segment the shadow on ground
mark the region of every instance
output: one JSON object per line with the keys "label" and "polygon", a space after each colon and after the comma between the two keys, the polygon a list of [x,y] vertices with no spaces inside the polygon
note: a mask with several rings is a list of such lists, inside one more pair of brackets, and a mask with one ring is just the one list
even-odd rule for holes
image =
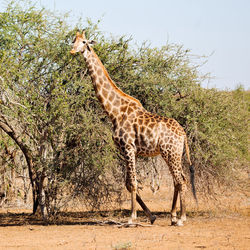
{"label": "shadow on ground", "polygon": [[[103,211],[99,211],[95,212],[91,211],[79,212],[61,212],[54,216],[53,220],[45,222],[41,216],[28,213],[9,213],[11,212],[4,213],[0,213],[0,227],[13,226],[36,225],[45,225],[43,226],[50,225],[100,225],[100,221],[110,221],[110,223],[105,223],[112,225],[112,220],[120,221],[126,223],[130,215],[130,210],[126,209],[120,209],[122,210]],[[170,218],[170,212],[153,212],[154,215],[156,215],[157,219],[163,219]],[[141,222],[149,222],[143,211],[138,211],[138,220]],[[198,216],[204,216],[205,212],[188,212],[187,216],[192,218]]]}

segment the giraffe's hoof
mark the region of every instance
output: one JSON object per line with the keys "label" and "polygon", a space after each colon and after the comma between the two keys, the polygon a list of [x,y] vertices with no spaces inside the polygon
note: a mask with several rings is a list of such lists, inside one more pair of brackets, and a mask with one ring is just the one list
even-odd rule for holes
{"label": "giraffe's hoof", "polygon": [[184,225],[182,221],[183,220],[179,220],[177,221],[171,221],[171,226],[183,226]]}
{"label": "giraffe's hoof", "polygon": [[132,218],[129,218],[128,223],[128,224],[132,224],[133,222]]}
{"label": "giraffe's hoof", "polygon": [[177,222],[177,220],[176,216],[173,216],[171,219],[171,226],[176,226]]}
{"label": "giraffe's hoof", "polygon": [[186,222],[187,218],[186,220],[186,216],[181,216],[181,219],[179,219],[183,222]]}
{"label": "giraffe's hoof", "polygon": [[152,216],[150,219],[151,224],[153,225],[154,221],[155,223],[156,217],[157,216]]}
{"label": "giraffe's hoof", "polygon": [[178,220],[176,224],[174,225],[177,226],[183,226],[184,225],[182,220]]}
{"label": "giraffe's hoof", "polygon": [[171,226],[176,226],[177,222],[175,221],[171,221]]}

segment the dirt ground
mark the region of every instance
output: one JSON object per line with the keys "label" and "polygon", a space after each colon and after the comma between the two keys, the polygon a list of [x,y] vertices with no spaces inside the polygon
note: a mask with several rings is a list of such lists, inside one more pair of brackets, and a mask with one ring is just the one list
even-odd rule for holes
{"label": "dirt ground", "polygon": [[225,205],[222,207],[217,203],[207,201],[202,203],[198,207],[192,202],[192,198],[187,200],[188,205],[187,222],[183,227],[170,226],[170,216],[169,212],[171,205],[171,198],[165,198],[163,189],[163,193],[158,193],[155,195],[143,194],[144,200],[157,217],[157,219],[152,227],[141,210],[138,213],[138,227],[121,227],[114,222],[126,223],[129,216],[129,200],[124,205],[122,209],[97,212],[77,211],[61,213],[58,225],[53,225],[45,226],[39,218],[30,215],[30,211],[21,209],[0,209],[0,249],[18,249],[23,250],[36,249],[130,249],[238,249],[250,249],[250,221],[249,196],[243,196],[235,195],[230,197],[224,195],[218,199]]}
{"label": "dirt ground", "polygon": [[[170,226],[170,220],[162,214],[159,215],[157,220],[153,226],[148,225],[142,215],[139,219],[140,223],[148,227],[120,228],[116,225],[100,225],[98,221],[93,219],[79,223],[67,225],[58,225],[44,226],[30,223],[30,221],[25,224],[21,223],[18,217],[25,217],[25,214],[8,214],[3,219],[2,225],[6,222],[5,226],[0,227],[0,249],[97,249],[205,249],[250,249],[250,222],[249,217],[241,215],[216,217],[202,216],[198,216],[190,218],[185,226],[181,227],[176,227]],[[106,218],[101,221],[110,220]]]}

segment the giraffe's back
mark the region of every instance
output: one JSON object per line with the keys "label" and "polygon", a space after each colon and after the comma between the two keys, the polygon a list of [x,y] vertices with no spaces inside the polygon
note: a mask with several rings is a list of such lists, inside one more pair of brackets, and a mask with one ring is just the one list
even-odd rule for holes
{"label": "giraffe's back", "polygon": [[183,148],[183,145],[185,133],[183,129],[178,122],[173,119],[155,115],[142,109],[129,113],[125,112],[121,119],[118,121],[114,127],[114,131],[113,138],[115,142],[119,149],[123,152],[128,144],[134,148],[137,155],[146,156],[155,156],[166,150],[170,147],[173,151],[172,147]]}
{"label": "giraffe's back", "polygon": [[154,156],[160,154],[162,150],[166,150],[175,147],[178,151],[180,147],[183,148],[183,145],[185,133],[183,129],[175,119],[163,117],[148,112],[138,116],[137,120],[138,127],[136,127],[136,135],[135,142],[137,149],[137,155]]}

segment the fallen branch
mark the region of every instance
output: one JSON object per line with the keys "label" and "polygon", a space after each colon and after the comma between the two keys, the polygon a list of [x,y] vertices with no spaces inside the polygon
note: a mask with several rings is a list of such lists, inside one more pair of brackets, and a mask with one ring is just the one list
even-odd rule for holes
{"label": "fallen branch", "polygon": [[116,226],[120,228],[125,227],[125,228],[132,227],[152,227],[152,225],[137,223],[124,223],[112,220],[107,220],[109,221],[96,221],[97,224],[103,226],[108,225],[112,225]]}

